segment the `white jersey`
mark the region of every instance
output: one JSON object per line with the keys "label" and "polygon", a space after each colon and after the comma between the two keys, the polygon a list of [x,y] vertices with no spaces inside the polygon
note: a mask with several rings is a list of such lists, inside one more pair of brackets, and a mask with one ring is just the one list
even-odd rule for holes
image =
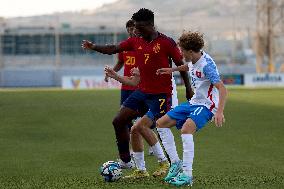
{"label": "white jersey", "polygon": [[171,108],[173,108],[177,106],[178,106],[178,100],[176,86],[175,80],[173,74],[172,75],[172,104]]}
{"label": "white jersey", "polygon": [[217,89],[213,84],[215,84],[221,81],[216,65],[212,58],[207,54],[204,52],[202,52],[203,54],[201,58],[194,64],[193,65],[191,61],[188,65],[191,79],[191,86],[194,91],[194,95],[189,102],[193,105],[202,105],[206,106],[214,115],[216,113],[219,100],[219,93]]}

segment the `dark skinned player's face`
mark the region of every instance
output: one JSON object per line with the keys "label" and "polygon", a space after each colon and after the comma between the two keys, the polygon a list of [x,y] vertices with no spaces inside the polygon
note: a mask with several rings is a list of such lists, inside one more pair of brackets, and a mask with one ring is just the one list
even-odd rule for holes
{"label": "dark skinned player's face", "polygon": [[143,21],[136,21],[135,24],[135,34],[137,34],[139,36],[144,37],[142,38],[146,39],[150,38],[154,30],[154,27],[152,23]]}

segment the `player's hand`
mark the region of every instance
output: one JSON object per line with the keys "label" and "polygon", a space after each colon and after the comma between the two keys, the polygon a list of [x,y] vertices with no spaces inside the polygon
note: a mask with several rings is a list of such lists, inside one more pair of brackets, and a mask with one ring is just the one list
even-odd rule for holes
{"label": "player's hand", "polygon": [[214,121],[216,126],[218,127],[222,127],[222,124],[225,123],[225,119],[223,113],[224,112],[219,112],[217,111],[213,118],[213,122]]}
{"label": "player's hand", "polygon": [[86,50],[92,50],[94,47],[96,45],[91,42],[87,40],[83,40],[81,46],[84,50],[88,49]]}
{"label": "player's hand", "polygon": [[138,68],[136,67],[135,67],[130,70],[132,71],[130,71],[133,76],[140,76],[140,72]]}
{"label": "player's hand", "polygon": [[117,77],[117,73],[110,67],[107,65],[106,67],[105,65],[104,72],[105,70],[105,74],[107,77],[116,78]]}
{"label": "player's hand", "polygon": [[173,70],[172,72],[172,68],[161,68],[157,70],[156,73],[157,75],[168,74],[172,74]]}

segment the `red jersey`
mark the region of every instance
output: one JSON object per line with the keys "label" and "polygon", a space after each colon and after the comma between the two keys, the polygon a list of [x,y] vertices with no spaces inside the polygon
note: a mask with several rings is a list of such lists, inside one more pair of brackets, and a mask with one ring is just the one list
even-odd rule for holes
{"label": "red jersey", "polygon": [[142,92],[150,94],[171,93],[172,89],[171,74],[159,75],[156,74],[157,69],[170,67],[170,57],[174,62],[178,62],[182,61],[182,56],[175,42],[170,38],[158,32],[158,37],[153,40],[149,42],[140,37],[133,37],[128,39],[120,44],[120,48],[126,51],[135,51],[137,59],[136,58],[136,63],[140,71],[140,82],[138,87]]}
{"label": "red jersey", "polygon": [[[130,72],[132,68],[137,67],[136,62],[136,60],[135,51],[124,51],[118,54],[118,59],[119,61],[124,63],[124,76],[131,76],[131,74]],[[121,89],[124,90],[134,90],[138,88],[136,86],[122,85]]]}

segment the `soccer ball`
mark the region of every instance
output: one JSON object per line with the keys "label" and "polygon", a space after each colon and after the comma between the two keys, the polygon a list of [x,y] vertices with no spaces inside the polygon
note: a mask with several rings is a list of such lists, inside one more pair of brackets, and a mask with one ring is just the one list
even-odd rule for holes
{"label": "soccer ball", "polygon": [[105,178],[103,179],[107,182],[113,182],[119,180],[122,176],[122,170],[120,166],[117,162],[112,161],[108,161],[104,163],[100,168],[100,174]]}

